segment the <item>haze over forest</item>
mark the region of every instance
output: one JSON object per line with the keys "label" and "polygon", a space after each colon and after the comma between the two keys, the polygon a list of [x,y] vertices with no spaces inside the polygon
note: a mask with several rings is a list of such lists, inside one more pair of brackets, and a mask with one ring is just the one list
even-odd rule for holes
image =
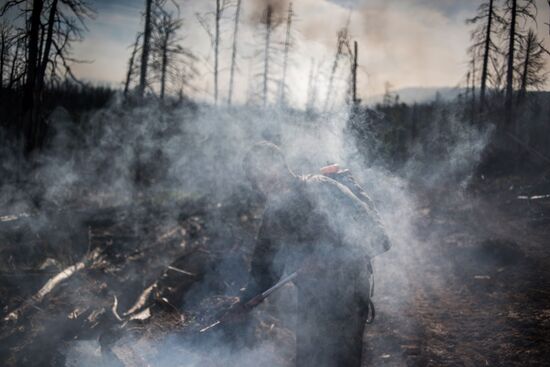
{"label": "haze over forest", "polygon": [[[313,62],[321,87],[326,85],[336,46],[336,33],[349,22],[350,38],[359,42],[359,97],[367,101],[379,101],[389,85],[393,91],[405,88],[424,87],[432,88],[465,86],[469,59],[466,51],[471,44],[470,37],[471,26],[464,21],[474,16],[480,2],[475,0],[454,1],[428,0],[401,1],[397,0],[298,0],[293,2],[295,19],[293,26],[294,41],[290,55],[289,78],[292,84],[291,98],[298,107],[306,103],[309,73]],[[129,0],[112,1],[94,0],[88,2],[97,12],[95,19],[87,21],[89,31],[84,34],[83,42],[75,44],[74,53],[78,59],[90,62],[73,65],[75,75],[84,80],[114,86],[122,86],[135,36],[143,27],[142,14],[144,10],[143,1]],[[197,56],[197,74],[192,83],[194,90],[189,92],[195,99],[211,101],[213,85],[213,47],[207,31],[200,25],[199,17],[212,24],[215,1],[193,0],[176,0],[184,24],[179,33],[182,45]],[[238,66],[235,90],[237,102],[246,101],[251,78],[261,67],[258,54],[262,47],[263,33],[256,14],[266,1],[244,0],[242,5],[240,50],[237,56]],[[222,13],[220,55],[220,90],[227,90],[235,6],[230,6]],[[537,0],[538,9],[537,20],[538,34],[547,35],[550,8],[545,0]],[[280,44],[284,41],[284,24],[277,28],[274,40]],[[273,1],[279,4],[280,17],[284,19],[288,1]],[[550,46],[550,37],[542,37],[543,44]],[[412,102],[415,98],[407,98],[405,93],[404,102]],[[420,90],[421,96],[427,92]]]}
{"label": "haze over forest", "polygon": [[[0,367],[87,366],[217,367],[450,366],[543,366],[550,360],[550,119],[550,0],[0,0]],[[228,322],[233,316],[243,317],[244,324]],[[274,279],[258,279],[262,271]]]}

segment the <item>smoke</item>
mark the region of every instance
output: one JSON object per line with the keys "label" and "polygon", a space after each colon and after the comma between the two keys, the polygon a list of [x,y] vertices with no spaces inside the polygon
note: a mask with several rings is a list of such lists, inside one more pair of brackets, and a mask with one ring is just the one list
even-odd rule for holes
{"label": "smoke", "polygon": [[270,21],[272,26],[275,27],[282,23],[286,18],[288,9],[290,2],[289,0],[255,0],[250,3],[251,7],[249,20],[253,24],[266,24],[267,20],[267,13],[269,7],[271,13],[271,17]]}
{"label": "smoke", "polygon": [[[56,223],[47,215],[40,215],[44,210],[129,205],[148,207],[143,203],[160,197],[189,196],[207,197],[210,203],[224,205],[235,198],[249,196],[248,185],[242,174],[242,158],[253,142],[266,139],[276,142],[285,153],[292,170],[299,174],[317,173],[319,168],[329,163],[338,163],[350,169],[373,198],[394,247],[389,252],[375,259],[376,277],[379,283],[375,301],[383,299],[380,304],[398,315],[403,314],[412,295],[410,269],[420,265],[425,256],[426,246],[421,246],[415,223],[419,210],[416,195],[408,184],[420,177],[430,186],[437,186],[450,177],[458,178],[462,189],[466,186],[488,137],[458,123],[451,123],[445,135],[450,137],[445,152],[436,159],[418,153],[423,147],[413,147],[413,157],[397,172],[392,172],[384,162],[360,154],[360,145],[372,142],[355,143],[347,129],[348,113],[345,108],[327,118],[313,118],[301,112],[278,109],[260,109],[247,105],[234,109],[214,108],[204,105],[167,108],[154,103],[130,107],[115,99],[111,105],[90,115],[78,129],[70,116],[61,109],[50,116],[51,135],[48,146],[35,162],[35,172],[22,187],[16,181],[4,182],[0,193],[3,215],[27,213],[39,214],[33,225],[35,233],[57,231],[56,240],[60,247],[70,242],[75,232],[86,231],[84,223],[75,218],[73,223]],[[146,336],[137,339],[132,335],[125,335],[114,347],[115,355],[118,347],[121,356],[129,348],[146,363],[157,366],[199,366],[207,360],[216,365],[283,365],[292,354],[292,348],[281,341],[265,340],[247,347],[234,348],[223,338],[215,338],[202,345],[190,345],[179,336],[170,334],[159,340]],[[107,365],[96,341],[80,341],[69,344],[66,354],[66,366]],[[262,317],[268,308],[276,318],[292,326],[293,314],[291,305],[295,300],[294,290],[288,289],[257,312]],[[192,305],[212,294],[212,278],[205,277],[204,281],[196,283],[187,294],[184,305]],[[235,264],[228,261],[220,264],[210,277],[242,280],[242,269],[236,269]],[[207,219],[212,231],[221,234],[230,232],[230,215],[212,213]],[[154,226],[168,226],[176,221],[177,212],[173,211],[157,218]],[[3,161],[2,171],[12,171],[24,168],[17,165],[19,158],[11,155]],[[128,283],[139,282],[143,275],[137,269],[129,275]],[[219,237],[220,247],[225,250],[230,246]],[[281,362],[281,350],[286,349],[287,360]],[[412,324],[405,316],[401,316],[405,324]]]}

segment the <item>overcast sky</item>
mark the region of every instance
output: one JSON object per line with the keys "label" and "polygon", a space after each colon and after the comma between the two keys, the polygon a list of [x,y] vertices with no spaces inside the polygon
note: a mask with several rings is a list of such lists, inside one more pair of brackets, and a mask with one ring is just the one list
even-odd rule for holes
{"label": "overcast sky", "polygon": [[[466,50],[470,42],[469,28],[464,21],[475,13],[480,0],[293,0],[296,18],[294,24],[296,42],[292,51],[289,82],[291,96],[299,104],[305,101],[310,69],[313,62],[320,95],[324,94],[323,89],[335,54],[337,30],[344,26],[349,17],[351,37],[359,43],[360,93],[363,98],[383,93],[387,81],[396,89],[411,87],[457,86],[463,82],[467,64]],[[97,18],[89,23],[89,30],[83,42],[75,47],[75,56],[94,62],[77,65],[75,69],[78,76],[95,82],[122,83],[130,51],[129,46],[142,27],[141,16],[145,0],[96,0],[90,2],[97,11]],[[197,64],[200,74],[193,84],[199,89],[201,98],[211,98],[213,57],[209,36],[197,20],[196,13],[206,14],[214,9],[216,0],[178,0],[185,23],[181,36],[183,45],[193,51],[201,60]],[[257,53],[262,44],[261,27],[254,16],[267,0],[243,0],[243,13],[241,31],[237,98],[244,101],[260,63]],[[231,41],[233,7],[226,11],[222,26],[221,94],[226,95]],[[547,0],[539,0],[539,33],[548,40],[548,28],[544,28],[549,16]],[[281,27],[274,40],[282,40],[284,27]],[[272,77],[276,78],[278,70],[275,65]],[[281,1],[284,10],[288,1]]]}

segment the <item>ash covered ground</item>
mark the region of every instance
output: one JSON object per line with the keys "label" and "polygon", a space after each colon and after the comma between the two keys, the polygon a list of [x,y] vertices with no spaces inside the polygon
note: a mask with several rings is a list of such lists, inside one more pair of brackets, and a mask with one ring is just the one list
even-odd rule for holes
{"label": "ash covered ground", "polygon": [[[347,116],[335,116],[336,125],[318,119],[304,123],[304,115],[272,116],[269,121],[255,112],[228,114],[204,111],[197,114],[174,112],[163,114],[154,108],[137,109],[129,114],[114,107],[95,113],[82,149],[64,145],[71,133],[61,121],[51,147],[25,182],[3,188],[4,210],[0,219],[1,283],[0,359],[5,366],[227,366],[292,366],[294,355],[294,289],[290,284],[255,310],[245,325],[224,325],[208,333],[199,332],[236,301],[247,281],[250,258],[263,207],[261,201],[245,184],[239,170],[240,158],[248,143],[268,137],[278,142],[288,154],[291,166],[300,173],[311,173],[331,159],[349,166],[375,201],[393,244],[391,251],[374,259],[376,320],[366,328],[364,366],[503,366],[544,365],[548,359],[548,330],[550,323],[547,232],[550,200],[542,195],[550,190],[548,176],[521,171],[515,174],[483,176],[475,170],[488,141],[484,133],[475,139],[459,130],[447,157],[412,163],[391,171],[366,155],[360,157],[343,131]],[[117,117],[118,125],[105,124]]]}

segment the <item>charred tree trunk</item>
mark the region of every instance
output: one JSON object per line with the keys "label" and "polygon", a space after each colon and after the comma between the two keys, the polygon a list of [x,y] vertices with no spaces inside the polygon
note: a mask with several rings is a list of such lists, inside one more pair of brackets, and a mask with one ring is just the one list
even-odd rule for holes
{"label": "charred tree trunk", "polygon": [[45,35],[45,29],[44,24],[41,23],[40,26],[40,34],[39,38],[40,42],[38,54],[37,58],[38,62],[37,80],[38,79],[39,79],[38,75],[40,72],[40,65],[42,58],[44,46],[44,42],[46,38]]}
{"label": "charred tree trunk", "polygon": [[15,72],[17,64],[17,60],[19,55],[20,44],[19,40],[18,42],[17,40],[15,49],[14,56],[12,60],[10,71],[9,82],[8,87],[9,89],[13,88],[13,87],[15,83]]}
{"label": "charred tree trunk", "polygon": [[1,37],[0,42],[0,89],[2,89],[3,88],[4,72],[5,59],[7,51],[7,44],[6,35],[3,31],[0,36]]}
{"label": "charred tree trunk", "polygon": [[44,4],[43,0],[33,0],[32,9],[30,19],[30,24],[27,47],[28,49],[28,57],[25,71],[26,75],[25,86],[23,96],[23,131],[25,151],[28,154],[34,149],[36,144],[35,137],[38,123],[37,118],[38,105],[37,96],[37,75],[39,59],[39,53],[41,16]]}
{"label": "charred tree trunk", "polygon": [[129,60],[128,70],[127,72],[124,90],[124,96],[127,96],[133,73],[135,58],[136,55],[138,50],[139,40],[141,36],[142,35],[138,35],[134,44],[133,49],[131,56]]}
{"label": "charred tree trunk", "polygon": [[475,119],[476,109],[476,71],[475,58],[473,58],[472,61],[472,94],[470,112],[470,122],[472,125],[475,123],[476,117]]}
{"label": "charred tree trunk", "polygon": [[218,101],[218,95],[219,61],[219,55],[220,33],[220,27],[221,9],[220,0],[216,0],[215,24],[215,46],[214,44],[215,50],[215,55],[214,78],[214,95],[215,105]]}
{"label": "charred tree trunk", "polygon": [[356,40],[354,43],[354,60],[352,68],[352,101],[354,107],[358,104],[357,93],[357,80],[358,58],[358,44]]}
{"label": "charred tree trunk", "polygon": [[488,77],[488,67],[491,39],[493,12],[494,0],[490,0],[489,5],[489,11],[487,23],[486,34],[484,46],[484,50],[482,70],[480,92],[480,109],[482,112],[485,105],[486,90],[486,86]]}
{"label": "charred tree trunk", "polygon": [[152,19],[151,15],[152,11],[152,0],[146,0],[145,24],[144,29],[144,38],[143,42],[141,59],[140,80],[138,92],[140,97],[143,97],[144,95],[147,82],[147,71],[149,58],[150,48],[150,44],[152,25]]}
{"label": "charred tree trunk", "polygon": [[170,36],[170,34],[168,30],[167,29],[167,33],[163,36],[162,52],[161,63],[161,71],[160,100],[164,100],[165,95],[166,83],[166,79],[168,60],[168,40]]}
{"label": "charred tree trunk", "polygon": [[505,111],[506,125],[508,126],[512,123],[513,119],[512,115],[513,111],[513,85],[514,63],[514,53],[515,49],[516,29],[517,7],[517,0],[511,0],[512,4],[510,24],[509,41],[508,54],[507,77],[506,91],[505,100]]}
{"label": "charred tree trunk", "polygon": [[266,31],[265,45],[264,60],[264,69],[263,92],[263,104],[264,108],[267,104],[268,98],[268,92],[269,70],[270,46],[271,39],[272,25],[272,9],[271,5],[268,5],[266,11],[265,17]]}
{"label": "charred tree trunk", "polygon": [[522,74],[520,90],[518,96],[518,103],[521,103],[524,99],[526,95],[526,91],[528,78],[530,58],[532,51],[533,47],[533,43],[535,40],[530,33],[527,38],[527,43],[525,49],[525,56]]}
{"label": "charred tree trunk", "polygon": [[470,87],[471,71],[468,71],[466,75],[466,82],[465,101],[465,111],[467,108],[467,104],[470,99]]}
{"label": "charred tree trunk", "polygon": [[283,71],[282,78],[280,86],[280,99],[279,103],[283,106],[286,102],[286,82],[288,63],[288,57],[290,48],[291,36],[291,29],[293,12],[292,7],[292,1],[289,5],[286,28],[286,34],[284,46],[284,50]]}
{"label": "charred tree trunk", "polygon": [[42,56],[42,60],[40,64],[38,76],[38,87],[40,91],[43,89],[44,81],[45,74],[49,60],[49,57],[53,40],[53,31],[57,10],[58,0],[53,0],[50,9],[48,20],[47,33]]}
{"label": "charred tree trunk", "polygon": [[235,17],[233,40],[232,57],[231,61],[230,78],[229,86],[228,101],[228,105],[232,104],[233,91],[234,85],[234,79],[236,64],[237,47],[238,33],[240,13],[241,8],[242,0],[238,0],[237,5]]}
{"label": "charred tree trunk", "polygon": [[334,61],[332,67],[326,96],[323,109],[323,112],[327,112],[328,108],[328,106],[334,82],[334,79],[338,65],[341,54],[342,53],[343,43],[339,35],[338,39],[337,50]]}

